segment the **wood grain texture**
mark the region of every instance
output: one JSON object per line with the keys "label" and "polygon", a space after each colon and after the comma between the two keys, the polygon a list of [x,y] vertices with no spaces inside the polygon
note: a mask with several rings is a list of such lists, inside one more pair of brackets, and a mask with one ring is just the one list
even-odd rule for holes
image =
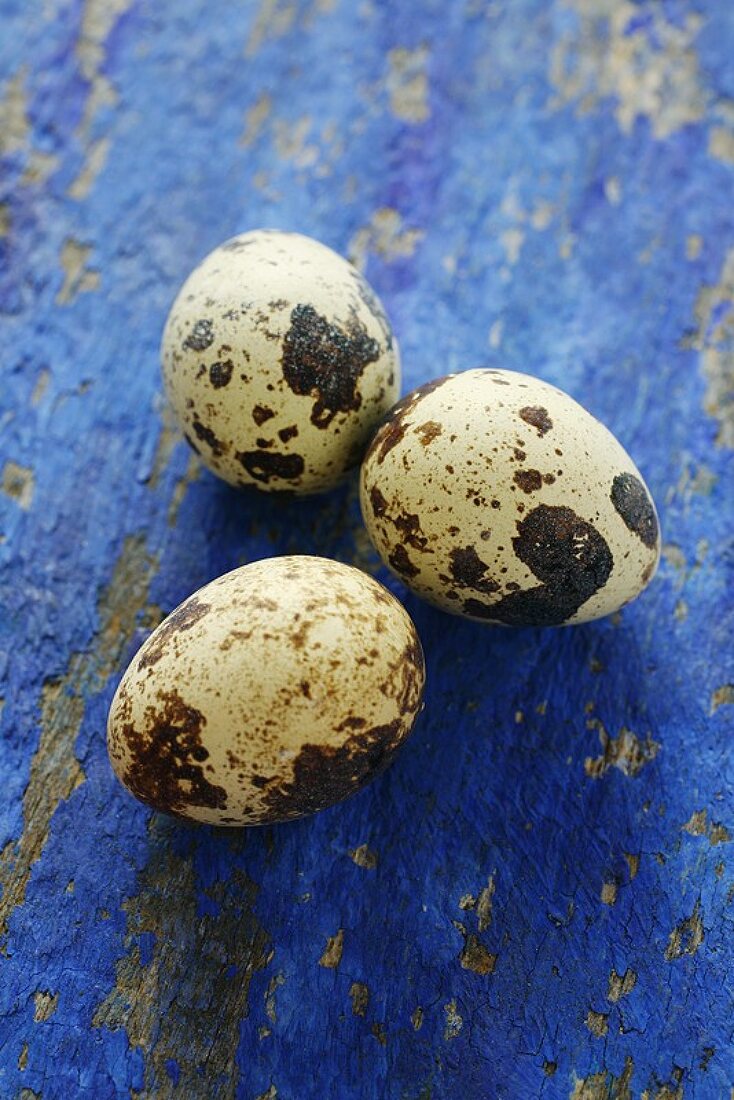
{"label": "wood grain texture", "polygon": [[[0,696],[0,1098],[136,1097],[441,1100],[728,1098],[734,1085],[734,869],[732,448],[734,444],[734,8],[713,0],[521,0],[352,4],[344,0],[177,0],[0,0]],[[645,596],[612,619],[562,631],[486,629],[423,607],[380,571],[361,526],[354,484],[317,501],[280,501],[226,488],[196,466],[162,409],[157,349],[166,313],[181,282],[201,256],[230,235],[264,224],[309,233],[356,260],[386,303],[402,345],[405,387],[481,363],[535,373],[567,390],[612,428],[638,464],[660,505],[665,563]],[[377,572],[405,600],[425,643],[429,682],[425,714],[393,768],[353,799],[306,821],[234,835],[172,823],[145,811],[114,780],[104,751],[105,712],[127,660],[160,617],[205,581],[252,558],[291,552],[327,554]]]}

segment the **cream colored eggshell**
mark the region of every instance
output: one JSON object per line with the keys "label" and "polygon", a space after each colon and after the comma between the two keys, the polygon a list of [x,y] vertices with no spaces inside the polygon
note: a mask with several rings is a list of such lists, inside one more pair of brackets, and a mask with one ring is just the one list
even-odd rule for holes
{"label": "cream colored eggshell", "polygon": [[654,575],[660,556],[660,535],[654,504],[637,468],[612,434],[567,394],[532,376],[508,371],[477,369],[445,377],[419,388],[398,404],[369,447],[361,471],[361,505],[367,529],[382,559],[412,590],[444,610],[477,619],[511,625],[555,625],[587,621],[612,613],[639,594]]}
{"label": "cream colored eggshell", "polygon": [[398,347],[382,305],[361,274],[350,263],[319,242],[295,233],[259,230],[233,238],[215,249],[192,273],[177,296],[165,326],[161,352],[164,383],[169,400],[188,441],[211,471],[232,484],[309,493],[332,488],[358,463],[375,427],[396,399],[400,388],[400,365]]}
{"label": "cream colored eggshell", "polygon": [[155,630],[132,661],[116,692],[108,718],[108,750],[115,773],[131,792],[153,808],[218,825],[250,825],[290,819],[326,807],[359,789],[386,765],[408,735],[421,705],[425,671],[421,647],[412,621],[400,603],[377,581],[356,569],[334,561],[306,556],[289,556],[255,562],[218,578],[187,599]]}

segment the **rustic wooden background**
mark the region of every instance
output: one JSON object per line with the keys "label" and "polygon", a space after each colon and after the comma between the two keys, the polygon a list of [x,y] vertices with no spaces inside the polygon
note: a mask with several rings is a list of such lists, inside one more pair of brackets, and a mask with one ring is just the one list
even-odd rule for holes
{"label": "rustic wooden background", "polygon": [[[734,7],[726,0],[431,0],[421,3],[336,0],[0,0],[0,585],[0,1097],[19,1097],[465,1100],[729,1099],[734,1083],[734,766],[730,749],[734,706],[732,493],[734,432]],[[534,372],[564,387],[610,426],[635,457],[659,502],[665,542],[663,567],[645,597],[612,620],[561,631],[496,631],[446,617],[406,598],[425,642],[430,680],[425,715],[395,767],[352,801],[298,824],[236,834],[186,827],[147,812],[115,783],[104,751],[105,712],[125,662],[160,617],[200,584],[246,560],[283,551],[329,554],[382,574],[364,537],[353,484],[322,500],[289,503],[227,489],[199,469],[163,412],[156,350],[167,309],[188,270],[224,237],[262,224],[304,231],[353,257],[385,299],[403,346],[406,390],[432,376],[485,363]]]}

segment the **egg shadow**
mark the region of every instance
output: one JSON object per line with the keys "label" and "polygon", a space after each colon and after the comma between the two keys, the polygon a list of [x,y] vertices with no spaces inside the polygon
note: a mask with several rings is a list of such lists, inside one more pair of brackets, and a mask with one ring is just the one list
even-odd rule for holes
{"label": "egg shadow", "polygon": [[[430,743],[431,768],[421,748],[422,774],[409,779],[435,787],[439,777],[445,791],[456,785],[452,780],[463,757],[456,745],[482,722],[491,733],[490,744],[500,745],[511,736],[514,755],[524,759],[524,778],[530,782],[536,760],[547,767],[551,756],[557,762],[569,753],[569,730],[562,731],[550,720],[544,723],[542,738],[525,714],[552,703],[578,737],[587,742],[585,706],[599,686],[593,667],[607,664],[624,635],[626,684],[630,692],[639,664],[629,658],[634,639],[628,630],[601,622],[565,628],[508,628],[488,626],[438,611],[416,597],[382,567],[362,523],[358,494],[358,471],[353,471],[347,481],[327,494],[303,497],[282,493],[266,493],[254,488],[234,489],[206,472],[190,487],[187,508],[183,510],[177,533],[188,534],[204,548],[198,585],[249,561],[284,554],[314,554],[367,568],[403,602],[417,626],[427,661],[426,706],[410,741],[393,766],[399,776],[415,747]],[[501,791],[505,779],[495,766],[483,780],[485,792]],[[619,694],[605,693],[605,708],[616,715],[624,711]],[[297,830],[305,827],[297,822],[278,827]],[[381,776],[377,786],[393,782]],[[453,722],[453,737],[447,733]]]}
{"label": "egg shadow", "polygon": [[336,558],[353,544],[355,528],[361,524],[358,496],[358,471],[353,471],[343,483],[325,494],[301,496],[284,492],[267,493],[254,487],[234,488],[207,473],[192,488],[193,506],[188,515],[189,522],[203,523],[203,532],[212,550],[211,567],[221,572],[255,558],[286,554],[308,554]]}
{"label": "egg shadow", "polygon": [[421,636],[427,664],[425,707],[412,735],[389,769],[352,797],[313,816],[278,825],[244,829],[217,829],[169,823],[161,837],[192,861],[199,896],[219,877],[226,880],[236,873],[266,884],[258,908],[280,907],[283,893],[293,892],[292,868],[306,866],[326,879],[337,895],[349,867],[340,859],[366,840],[380,853],[380,869],[366,887],[365,906],[379,905],[379,890],[387,887],[410,910],[436,872],[436,855],[426,850],[425,830],[445,829],[445,845],[462,850],[461,867],[499,865],[509,878],[536,873],[547,889],[565,898],[578,889],[581,859],[589,882],[624,871],[620,859],[603,844],[589,843],[589,821],[612,833],[615,823],[621,843],[632,834],[640,791],[587,778],[584,761],[604,754],[596,718],[613,738],[623,726],[645,721],[645,672],[636,633],[645,618],[625,609],[621,622],[606,620],[565,628],[497,628],[446,614],[418,599],[381,566],[361,522],[356,470],[344,484],[327,494],[305,498],[230,487],[205,472],[190,486],[177,529],[201,553],[195,587],[248,561],[283,554],[315,554],[368,568],[404,603]]}

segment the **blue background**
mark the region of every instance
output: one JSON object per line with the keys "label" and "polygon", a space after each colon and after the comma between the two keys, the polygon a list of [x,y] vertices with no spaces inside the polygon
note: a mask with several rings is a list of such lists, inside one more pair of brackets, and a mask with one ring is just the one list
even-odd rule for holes
{"label": "blue background", "polygon": [[[518,0],[406,3],[336,0],[175,0],[0,0],[0,586],[0,1097],[381,1098],[416,1100],[728,1098],[734,1085],[732,938],[734,909],[732,506],[734,412],[734,8],[724,0]],[[440,615],[384,576],[362,530],[354,483],[321,500],[283,501],[229,489],[198,468],[163,411],[156,351],[176,288],[202,256],[227,236],[265,224],[309,233],[356,260],[384,299],[402,344],[405,390],[437,375],[485,363],[535,373],[569,391],[615,432],[639,465],[659,504],[665,543],[662,569],[643,597],[613,619],[566,630],[493,630]],[[346,804],[291,825],[231,834],[169,822],[135,803],[113,779],[104,750],[105,712],[125,663],[155,623],[186,595],[221,572],[254,558],[284,552],[324,553],[374,571],[404,599],[425,642],[429,679],[426,709],[412,739],[388,773]]]}

